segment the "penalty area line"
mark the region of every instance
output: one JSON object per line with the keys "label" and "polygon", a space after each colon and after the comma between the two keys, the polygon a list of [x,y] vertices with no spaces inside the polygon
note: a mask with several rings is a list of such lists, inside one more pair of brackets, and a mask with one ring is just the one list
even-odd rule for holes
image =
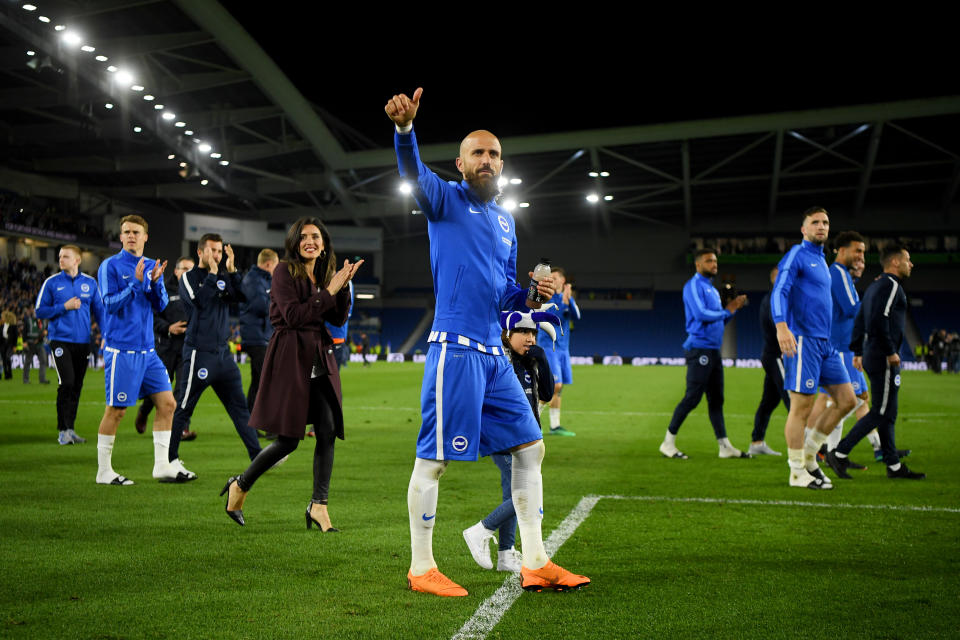
{"label": "penalty area line", "polygon": [[[523,592],[516,572],[508,576],[494,594],[482,603],[474,613],[452,638],[452,640],[479,640],[485,638],[501,619],[503,615]],[[594,507],[603,496],[584,496],[543,544],[549,558],[566,542],[589,515]]]}

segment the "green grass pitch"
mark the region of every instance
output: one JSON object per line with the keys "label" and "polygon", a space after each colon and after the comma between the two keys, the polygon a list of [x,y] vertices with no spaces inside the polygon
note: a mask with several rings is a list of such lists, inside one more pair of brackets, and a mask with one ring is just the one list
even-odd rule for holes
{"label": "green grass pitch", "polygon": [[[405,495],[414,456],[422,365],[378,363],[367,369],[353,363],[343,373],[347,440],[338,443],[329,510],[339,535],[306,530],[303,514],[310,495],[312,440],[306,440],[285,465],[264,475],[248,497],[243,529],[227,518],[219,492],[227,478],[247,466],[246,453],[212,390],[203,397],[191,424],[200,437],[180,447],[187,467],[200,475],[195,483],[165,486],[151,480],[152,437],[134,432],[132,411],[122,422],[114,451],[114,468],[137,482],[133,487],[96,486],[96,427],[103,412],[103,373],[89,371],[76,430],[91,441],[74,447],[56,445],[55,386],[23,385],[18,380],[0,382],[0,638],[451,638],[508,576],[477,567],[460,534],[499,502],[499,475],[492,462],[453,463],[442,480],[434,545],[440,569],[471,591],[467,598],[442,599],[406,590],[409,542]],[[564,389],[563,423],[576,438],[546,438],[544,536],[551,534],[585,495],[624,496],[603,498],[554,556],[557,563],[592,578],[591,586],[569,593],[522,593],[489,633],[488,638],[940,638],[960,636],[960,478],[958,468],[960,377],[904,372],[897,443],[914,451],[905,462],[929,475],[927,481],[889,481],[864,442],[851,455],[870,467],[828,492],[790,489],[785,459],[718,460],[704,402],[689,416],[677,439],[690,460],[664,460],[656,450],[683,389],[683,367],[575,367],[575,384]],[[747,447],[763,371],[727,369],[725,417],[733,445]],[[783,408],[774,413],[767,442],[783,451]]]}

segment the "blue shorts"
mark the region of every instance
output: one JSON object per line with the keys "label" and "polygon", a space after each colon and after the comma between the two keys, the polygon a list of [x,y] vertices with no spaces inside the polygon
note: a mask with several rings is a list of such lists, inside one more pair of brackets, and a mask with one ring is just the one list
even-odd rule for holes
{"label": "blue shorts", "polygon": [[139,351],[122,351],[105,346],[104,352],[105,392],[107,406],[123,407],[132,406],[141,398],[164,391],[171,391],[171,383],[165,366],[153,349],[147,352]]}
{"label": "blue shorts", "polygon": [[807,394],[815,394],[818,385],[828,386],[849,383],[850,379],[840,354],[830,343],[828,339],[797,336],[797,354],[791,357],[783,356],[784,374],[784,388],[789,391]]}
{"label": "blue shorts", "polygon": [[572,384],[572,371],[569,351],[562,349],[554,350],[548,347],[544,351],[552,373],[553,377],[555,383],[561,383],[565,385]]}
{"label": "blue shorts", "polygon": [[[868,391],[868,386],[866,378],[863,372],[856,369],[853,365],[853,361],[854,355],[852,351],[839,351],[840,356],[842,361],[847,370],[855,395],[860,395]],[[821,387],[819,392],[826,393],[825,389]]]}
{"label": "blue shorts", "polygon": [[426,359],[421,398],[422,424],[417,441],[417,458],[436,460],[476,460],[480,457],[542,439],[542,433],[509,360],[505,357],[485,353],[453,343],[430,343]]}

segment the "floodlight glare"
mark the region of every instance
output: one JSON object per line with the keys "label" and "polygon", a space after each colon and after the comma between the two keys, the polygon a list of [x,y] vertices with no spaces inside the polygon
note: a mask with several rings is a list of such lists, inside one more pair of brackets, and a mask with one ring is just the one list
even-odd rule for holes
{"label": "floodlight glare", "polygon": [[55,25],[55,31],[62,31],[66,29],[66,26],[64,25]]}
{"label": "floodlight glare", "polygon": [[605,201],[612,201],[614,198],[614,196],[612,195],[605,195],[604,198]]}
{"label": "floodlight glare", "polygon": [[165,120],[171,120],[175,119],[176,115],[172,112],[166,111],[160,116]]}
{"label": "floodlight glare", "polygon": [[21,7],[25,10],[30,11],[34,11],[38,8],[34,5],[30,4],[25,4]]}
{"label": "floodlight glare", "polygon": [[128,72],[121,70],[119,70],[116,74],[115,78],[118,83],[129,86],[134,80],[133,76]]}
{"label": "floodlight glare", "polygon": [[592,171],[588,173],[589,178],[590,177],[595,178],[599,176],[599,173],[595,171]]}
{"label": "floodlight glare", "polygon": [[130,89],[134,91],[141,92],[145,90],[145,87],[141,85],[132,85],[131,84]]}
{"label": "floodlight glare", "polygon": [[222,154],[221,154],[217,152],[212,152],[214,153],[210,153],[210,157],[216,159],[218,159],[222,157]]}
{"label": "floodlight glare", "polygon": [[530,203],[528,202],[521,202],[517,205],[521,208],[526,208],[530,207]]}
{"label": "floodlight glare", "polygon": [[155,104],[154,107],[155,110],[162,110],[164,109],[164,105],[162,104]]}
{"label": "floodlight glare", "polygon": [[67,31],[62,35],[62,39],[65,44],[72,46],[78,45],[82,42],[82,38],[76,33],[71,31]]}
{"label": "floodlight glare", "polygon": [[402,182],[399,187],[400,192],[404,194],[408,194],[412,193],[412,186],[407,182]]}
{"label": "floodlight glare", "polygon": [[[191,130],[185,130],[184,133],[184,135],[188,136],[192,136],[194,132]],[[197,141],[195,140],[194,142],[196,143]]]}
{"label": "floodlight glare", "polygon": [[187,165],[187,163],[182,161],[182,162],[179,163],[179,165],[181,168],[185,168]]}
{"label": "floodlight glare", "polygon": [[506,185],[509,181],[506,177],[500,176],[498,179],[497,183],[498,187],[502,187]]}
{"label": "floodlight glare", "polygon": [[115,66],[114,65],[110,65],[107,67],[107,71],[113,73],[115,73],[120,70]]}
{"label": "floodlight glare", "polygon": [[37,17],[41,22],[48,23],[50,22],[50,18],[46,16],[41,15]]}
{"label": "floodlight glare", "polygon": [[522,183],[522,179],[518,178],[511,178],[509,182],[513,185],[518,185]]}
{"label": "floodlight glare", "polygon": [[208,179],[204,179],[199,183],[203,186],[206,186],[208,183],[209,182]]}
{"label": "floodlight glare", "polygon": [[100,62],[104,62],[108,61],[108,57],[104,55],[97,55],[94,59]]}
{"label": "floodlight glare", "polygon": [[172,160],[175,159],[175,155],[173,154],[169,154],[167,157],[168,160]]}
{"label": "floodlight glare", "polygon": [[517,206],[517,201],[512,199],[508,199],[503,202],[503,208],[509,211],[513,211]]}
{"label": "floodlight glare", "polygon": [[591,203],[597,203],[600,199],[598,195],[594,193],[592,193],[586,196],[586,200]]}
{"label": "floodlight glare", "polygon": [[186,126],[186,123],[182,121],[177,121],[175,124],[176,127],[181,127],[181,128]]}
{"label": "floodlight glare", "polygon": [[218,163],[222,166],[227,166],[230,164],[229,161],[225,160],[222,160]]}
{"label": "floodlight glare", "polygon": [[211,145],[205,143],[198,145],[198,150],[203,153],[207,153],[211,151],[212,149]]}
{"label": "floodlight glare", "polygon": [[87,52],[93,52],[96,50],[95,47],[88,45],[83,45],[82,47],[81,45],[81,50]]}
{"label": "floodlight glare", "polygon": [[35,56],[36,54],[36,52],[32,50],[29,50],[26,52],[27,56]]}
{"label": "floodlight glare", "polygon": [[155,100],[155,97],[154,96],[150,94],[147,94],[143,96],[143,99],[146,101],[151,101]]}
{"label": "floodlight glare", "polygon": [[140,133],[142,130],[143,129],[139,126],[135,126],[134,125],[133,130],[136,133]]}
{"label": "floodlight glare", "polygon": [[115,106],[111,103],[105,103],[105,105],[104,105],[106,109],[111,109]]}
{"label": "floodlight glare", "polygon": [[611,174],[607,171],[603,171],[599,173],[601,177],[609,177],[610,175]]}

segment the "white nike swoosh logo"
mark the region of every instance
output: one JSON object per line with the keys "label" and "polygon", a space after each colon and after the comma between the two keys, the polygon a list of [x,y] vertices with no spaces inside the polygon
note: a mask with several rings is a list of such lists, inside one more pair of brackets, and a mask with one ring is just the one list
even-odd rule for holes
{"label": "white nike swoosh logo", "polygon": [[59,291],[65,288],[66,287],[60,286],[62,287],[57,287],[57,289],[55,290]]}
{"label": "white nike swoosh logo", "polygon": [[819,266],[815,263],[811,263],[810,266],[812,267],[814,267]]}
{"label": "white nike swoosh logo", "polygon": [[483,213],[480,211],[476,211],[471,208],[473,207],[468,207],[469,212],[477,214]]}
{"label": "white nike swoosh logo", "polygon": [[122,277],[123,279],[127,279],[131,276],[127,275],[123,275]]}

